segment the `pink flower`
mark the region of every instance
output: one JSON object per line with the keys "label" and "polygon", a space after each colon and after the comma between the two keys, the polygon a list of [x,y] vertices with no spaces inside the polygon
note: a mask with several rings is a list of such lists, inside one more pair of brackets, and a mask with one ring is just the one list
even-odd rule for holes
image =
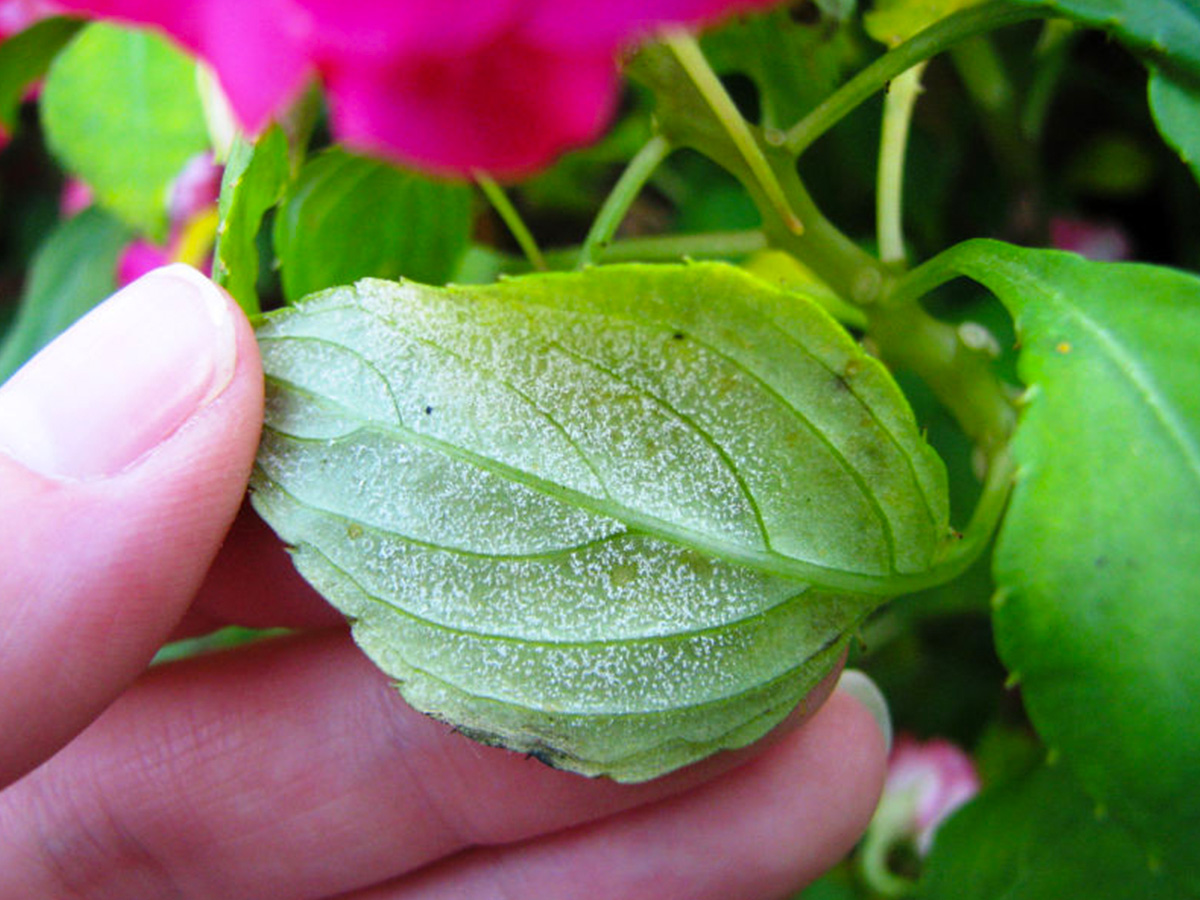
{"label": "pink flower", "polygon": [[179,226],[205,209],[216,204],[219,197],[223,169],[215,163],[212,153],[204,152],[191,157],[169,188],[168,213],[173,226]]}
{"label": "pink flower", "polygon": [[1120,261],[1132,258],[1132,246],[1129,236],[1122,227],[1114,223],[1067,216],[1055,216],[1049,222],[1051,245],[1056,248],[1075,252],[1091,260],[1104,261]]}
{"label": "pink flower", "polygon": [[210,153],[201,153],[186,163],[169,190],[168,210],[171,227],[166,243],[160,246],[142,238],[135,239],[127,245],[118,261],[117,280],[119,286],[124,286],[155,268],[173,262],[185,262],[203,270],[210,267],[205,260],[211,255],[212,241],[215,237],[216,219],[215,213],[223,170],[216,165]]}
{"label": "pink flower", "polygon": [[24,30],[41,19],[57,14],[60,10],[56,3],[48,2],[48,0],[0,0],[0,42]]}
{"label": "pink flower", "polygon": [[[863,878],[877,893],[887,896],[903,896],[912,892],[914,867],[929,853],[938,829],[951,814],[978,793],[980,784],[973,762],[960,748],[942,738],[921,742],[902,734],[896,741],[889,760],[888,773],[879,804],[866,833],[859,858]],[[906,859],[905,850],[910,864],[899,871],[897,863]]]}
{"label": "pink flower", "polygon": [[338,0],[63,0],[63,5],[79,12],[160,27],[214,66],[235,110],[247,129],[256,131],[295,98],[314,74],[325,83],[334,131],[348,145],[437,171],[465,174],[476,168],[503,175],[526,173],[549,163],[558,153],[596,138],[612,116],[619,84],[615,58],[619,52],[661,24],[703,24],[730,10],[765,5],[768,0]]}
{"label": "pink flower", "polygon": [[154,269],[172,262],[168,250],[139,237],[126,246],[118,260],[116,277],[118,286],[124,287]]}
{"label": "pink flower", "polygon": [[60,216],[64,219],[70,218],[91,206],[94,201],[94,193],[90,185],[78,178],[70,178],[65,183],[59,196],[59,208]]}
{"label": "pink flower", "polygon": [[980,785],[973,762],[960,748],[943,739],[935,739],[922,743],[907,735],[901,735],[891,753],[881,806],[887,803],[902,805],[908,811],[907,836],[912,838],[920,855],[928,854],[938,827],[952,813],[978,793]]}

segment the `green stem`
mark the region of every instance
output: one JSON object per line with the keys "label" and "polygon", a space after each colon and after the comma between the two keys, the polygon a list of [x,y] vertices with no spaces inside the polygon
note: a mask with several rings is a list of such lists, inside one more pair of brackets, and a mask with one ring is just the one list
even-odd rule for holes
{"label": "green stem", "polygon": [[661,135],[655,135],[642,148],[630,162],[606,199],[585,239],[580,251],[577,265],[581,268],[598,262],[600,253],[609,246],[621,222],[652,174],[673,150],[669,141]]}
{"label": "green stem", "polygon": [[921,91],[921,79],[926,63],[920,63],[892,80],[885,101],[877,177],[876,213],[880,262],[887,264],[903,264],[906,258],[905,243],[903,233],[903,183],[906,153],[911,122],[916,101]]}
{"label": "green stem", "polygon": [[763,214],[765,232],[771,245],[789,252],[807,265],[841,297],[849,303],[860,306],[868,306],[887,294],[894,276],[890,269],[865,251],[828,220],[817,207],[804,186],[791,159],[780,151],[771,153],[771,161],[791,207],[796,210],[806,224],[805,232],[797,234],[769,214],[772,208],[753,181],[742,181]]}
{"label": "green stem", "polygon": [[[761,230],[747,230],[639,237],[613,241],[597,248],[596,261],[606,263],[641,261],[651,262],[676,261],[686,258],[701,259],[742,257],[767,248],[767,239]],[[546,262],[555,270],[578,267],[583,252],[581,247],[549,251],[545,255]]]}
{"label": "green stem", "polygon": [[1062,20],[1052,20],[1045,23],[1036,53],[1037,65],[1032,82],[1026,94],[1025,107],[1020,118],[1022,136],[1032,146],[1037,146],[1042,137],[1047,117],[1055,91],[1064,72],[1078,31],[1073,24]]}
{"label": "green stem", "polygon": [[847,82],[785,133],[781,146],[794,157],[800,154],[845,116],[884,87],[887,83],[915,65],[929,59],[968,37],[1045,15],[1045,10],[1035,6],[1014,6],[1004,0],[993,0],[980,5],[967,8],[941,20],[884,55]]}
{"label": "green stem", "polygon": [[546,261],[531,232],[501,187],[488,175],[480,171],[476,171],[471,174],[486,197],[510,231],[514,238],[534,269],[542,271],[547,269]]}
{"label": "green stem", "polygon": [[1035,181],[1037,168],[1031,146],[1023,138],[1018,119],[1015,89],[1000,57],[986,35],[976,35],[951,48],[950,54],[961,81],[981,117],[983,130],[999,165],[1011,182],[1017,185],[1029,185]]}
{"label": "green stem", "polygon": [[868,332],[879,348],[880,355],[892,365],[913,371],[927,383],[941,402],[954,416],[963,430],[990,461],[1006,446],[1014,427],[1016,415],[1010,391],[996,376],[991,355],[966,336],[969,332],[931,316],[916,302],[899,306],[888,303],[867,307]]}
{"label": "green stem", "polygon": [[708,62],[694,37],[685,32],[673,31],[664,36],[663,43],[672,53],[727,133],[776,217],[793,233],[801,234],[805,226],[791,205],[775,173],[746,122]]}

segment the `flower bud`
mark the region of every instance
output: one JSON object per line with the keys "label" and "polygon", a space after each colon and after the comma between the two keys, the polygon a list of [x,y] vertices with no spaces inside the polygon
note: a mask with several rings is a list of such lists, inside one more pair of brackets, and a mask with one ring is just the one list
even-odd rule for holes
{"label": "flower bud", "polygon": [[904,851],[918,862],[929,853],[939,827],[956,810],[977,794],[981,786],[972,758],[948,740],[937,738],[921,743],[909,735],[901,735],[893,748],[881,800],[867,832],[861,858],[863,875],[875,890],[888,896],[898,896],[908,893],[912,887],[911,872],[897,872],[897,860],[904,859]]}

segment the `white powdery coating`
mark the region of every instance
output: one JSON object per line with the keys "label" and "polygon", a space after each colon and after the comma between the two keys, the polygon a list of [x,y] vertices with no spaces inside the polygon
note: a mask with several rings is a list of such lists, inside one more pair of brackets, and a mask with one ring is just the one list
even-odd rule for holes
{"label": "white powdery coating", "polygon": [[[473,293],[373,282],[326,293],[259,330],[269,375],[267,424],[256,472],[256,505],[295,549],[299,569],[351,619],[361,646],[422,706],[515,747],[558,749],[583,761],[632,760],[674,742],[676,765],[707,751],[677,745],[683,735],[731,746],[775,722],[825,668],[873,600],[831,595],[758,570],[773,554],[869,577],[921,562],[935,542],[935,515],[921,513],[922,485],[935,477],[915,469],[905,450],[920,438],[879,385],[863,354],[837,327],[735,292],[760,288],[712,268],[661,281],[648,267],[631,278],[631,296],[609,297],[608,275],[503,285]],[[688,546],[711,548],[748,565],[727,563]]]}
{"label": "white powdery coating", "polygon": [[662,711],[715,702],[774,680],[799,667],[838,638],[853,623],[861,606],[852,600],[819,595],[801,597],[768,615],[716,630],[673,638],[575,644],[531,643],[438,627],[406,616],[362,594],[357,587],[328,573],[326,561],[302,554],[297,562],[316,583],[329,582],[341,608],[357,619],[356,636],[371,649],[385,669],[396,671],[409,667],[475,696],[544,711],[588,715]]}
{"label": "white powdery coating", "polygon": [[[411,288],[405,296],[404,321],[395,323],[402,346],[415,334],[428,342],[397,355],[389,376],[398,396],[407,395],[403,385],[420,376],[422,394],[434,413],[412,428],[601,500],[609,500],[641,515],[755,550],[765,549],[753,506],[727,462],[704,433],[653,394],[621,380],[586,359],[557,346],[542,332],[510,313],[492,320],[487,304],[473,309]],[[375,297],[366,286],[359,286],[365,305],[383,315],[395,310],[390,293]],[[577,470],[581,462],[589,468],[590,479]],[[564,440],[572,452],[561,450]]]}
{"label": "white powdery coating", "polygon": [[361,430],[341,440],[301,442],[266,432],[259,450],[258,465],[270,480],[304,504],[365,526],[404,536],[412,540],[482,554],[525,554],[549,552],[602,538],[625,529],[620,523],[599,517],[491,473],[424,448],[398,444],[387,435]]}
{"label": "white powdery coating", "polygon": [[287,510],[290,540],[317,547],[339,568],[351,575],[364,592],[410,615],[443,626],[536,641],[595,641],[664,636],[719,626],[766,611],[805,590],[805,585],[707,558],[691,550],[644,535],[618,534],[603,540],[541,556],[481,556],[420,545],[398,536],[359,526],[323,513],[294,507]]}

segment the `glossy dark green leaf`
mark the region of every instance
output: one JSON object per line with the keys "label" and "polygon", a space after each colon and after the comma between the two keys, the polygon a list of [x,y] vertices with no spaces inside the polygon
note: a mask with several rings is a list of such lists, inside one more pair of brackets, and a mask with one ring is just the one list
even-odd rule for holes
{"label": "glossy dark green leaf", "polygon": [[227,289],[247,313],[256,313],[259,308],[257,285],[259,270],[258,234],[265,214],[280,201],[289,179],[288,142],[281,128],[272,125],[254,144],[240,137],[235,142],[225,167],[218,207],[219,220],[213,265],[213,279]]}
{"label": "glossy dark green leaf", "polygon": [[93,207],[59,225],[46,241],[33,260],[16,318],[0,346],[0,381],[6,379],[30,357],[115,289],[115,274],[118,257],[131,236],[128,228],[107,214]]}
{"label": "glossy dark green leaf", "polygon": [[1086,25],[1106,30],[1134,50],[1169,66],[1200,78],[1200,5],[1194,0],[1009,0],[1017,4],[1046,8],[1047,12],[1069,18]]}
{"label": "glossy dark green leaf", "polygon": [[985,792],[940,828],[917,895],[922,900],[1058,900],[1071,897],[1092,900],[1183,900],[1192,896],[1173,882],[1154,863],[1133,834],[1111,818],[1099,815],[1095,804],[1078,785],[1064,766],[1042,767],[1016,781]]}
{"label": "glossy dark green leaf", "polygon": [[292,547],[300,571],[354,621],[356,638],[416,707],[453,722],[468,733],[582,772],[636,781],[759,737],[791,710],[836,661],[852,628],[869,609],[934,566],[948,539],[944,470],[921,436],[895,383],[819,306],[722,265],[606,267],[568,275],[530,276],[487,287],[440,289],[370,280],[317,295],[269,318],[259,329],[269,388],[267,421],[253,484],[255,506]]}
{"label": "glossy dark green leaf", "polygon": [[98,23],[85,27],[51,65],[39,104],[49,145],[66,168],[93,187],[98,202],[137,229],[158,240],[166,237],[168,189],[187,161],[208,148],[207,128],[195,78],[195,62],[157,34]]}
{"label": "glossy dark green leaf", "polygon": [[10,136],[16,128],[19,108],[27,93],[36,80],[44,75],[54,57],[76,33],[83,24],[79,21],[55,17],[37,23],[0,44],[0,128]]}
{"label": "glossy dark green leaf", "polygon": [[1150,108],[1160,132],[1167,143],[1174,148],[1196,178],[1200,181],[1200,87],[1193,86],[1191,82],[1177,79],[1160,69],[1151,69],[1148,92]]}
{"label": "glossy dark green leaf", "polygon": [[290,190],[275,220],[274,237],[286,297],[292,301],[310,293],[365,277],[406,278],[433,284],[448,281],[468,245],[471,228],[471,192],[465,185],[438,182],[380,160],[356,156],[335,147],[309,161]]}
{"label": "glossy dark green leaf", "polygon": [[1200,483],[1200,280],[1191,274],[1146,265],[1094,263],[1062,252],[1026,250],[984,240],[963,245],[935,260],[931,267],[968,275],[991,288],[1014,314],[1021,347],[1019,374],[1029,388],[1014,448],[1020,467],[1018,481],[998,543],[994,569],[1000,591],[995,612],[998,645],[1004,662],[1019,680],[1029,712],[1048,746],[1059,752],[1094,798],[1137,835],[1173,876],[1200,893],[1200,781],[1199,667],[1194,663],[1200,639]]}

